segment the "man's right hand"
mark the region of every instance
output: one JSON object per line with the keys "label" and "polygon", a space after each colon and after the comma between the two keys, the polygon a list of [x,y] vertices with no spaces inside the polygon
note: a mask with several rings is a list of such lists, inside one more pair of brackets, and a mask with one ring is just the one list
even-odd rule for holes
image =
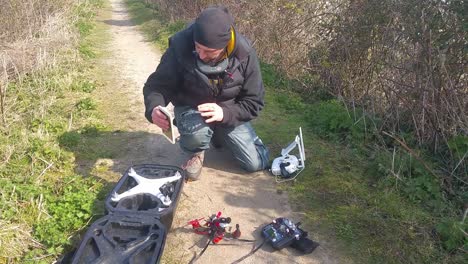
{"label": "man's right hand", "polygon": [[159,106],[157,106],[153,108],[152,115],[152,122],[159,127],[164,130],[170,129],[169,128],[170,126],[169,121],[165,115],[159,110]]}

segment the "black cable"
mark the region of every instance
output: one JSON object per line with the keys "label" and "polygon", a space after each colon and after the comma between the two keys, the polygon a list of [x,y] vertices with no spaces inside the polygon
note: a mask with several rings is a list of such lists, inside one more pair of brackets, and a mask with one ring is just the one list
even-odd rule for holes
{"label": "black cable", "polygon": [[208,247],[212,241],[212,239],[211,237],[208,241],[208,242],[197,257],[196,253],[193,258],[190,260],[189,264],[192,264],[201,257]]}
{"label": "black cable", "polygon": [[212,225],[210,228],[211,231],[208,242],[197,257],[196,254],[189,263],[190,264],[192,264],[201,257],[208,247],[213,241],[217,233],[215,229],[214,229]]}
{"label": "black cable", "polygon": [[256,240],[242,239],[235,239],[235,240],[243,242],[253,242],[251,243],[258,241]]}
{"label": "black cable", "polygon": [[263,239],[263,240],[260,245],[253,249],[251,252],[237,260],[233,262],[232,263],[232,264],[236,264],[241,262],[252,255],[262,247],[268,240],[269,239]]}
{"label": "black cable", "polygon": [[252,243],[258,241],[256,240],[244,239],[234,238],[230,238],[224,237],[224,240],[227,241],[237,241],[244,242],[248,242]]}
{"label": "black cable", "polygon": [[[248,243],[255,243],[257,240],[238,239],[223,239],[226,241],[236,241]],[[217,244],[213,244],[213,246],[221,246],[234,245],[238,246],[242,244],[236,243],[219,243]]]}
{"label": "black cable", "polygon": [[200,253],[198,257],[201,257],[211,243],[212,241],[213,240],[209,240],[205,247],[203,249]]}

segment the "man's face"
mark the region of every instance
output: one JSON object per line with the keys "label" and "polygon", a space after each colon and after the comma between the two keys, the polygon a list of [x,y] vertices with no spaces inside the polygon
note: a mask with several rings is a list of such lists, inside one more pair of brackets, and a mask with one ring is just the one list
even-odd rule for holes
{"label": "man's face", "polygon": [[200,60],[207,64],[213,64],[219,61],[224,55],[224,50],[226,49],[214,49],[204,46],[197,42],[195,42],[195,49],[198,54]]}

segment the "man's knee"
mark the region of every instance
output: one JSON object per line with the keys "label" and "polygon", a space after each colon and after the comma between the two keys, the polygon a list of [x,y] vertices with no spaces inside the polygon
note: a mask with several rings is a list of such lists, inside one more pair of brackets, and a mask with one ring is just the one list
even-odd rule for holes
{"label": "man's knee", "polygon": [[257,155],[253,155],[246,159],[245,160],[242,165],[243,165],[244,169],[248,171],[249,172],[253,172],[263,170],[267,168],[268,167],[269,159],[269,151],[268,149],[263,143],[259,137],[254,138],[254,144],[256,152]]}
{"label": "man's knee", "polygon": [[259,171],[264,169],[262,165],[262,162],[258,160],[254,161],[243,162],[242,165],[241,163],[242,168],[248,172],[254,172]]}
{"label": "man's knee", "polygon": [[208,149],[212,134],[211,128],[207,127],[203,127],[199,129],[190,133],[181,134],[180,137],[180,141],[179,141],[182,148],[183,149],[192,152],[197,152]]}
{"label": "man's knee", "polygon": [[254,172],[266,169],[268,167],[269,159],[269,155],[268,150],[265,146],[261,146],[263,147],[259,149],[257,145],[257,154],[255,158],[255,155],[251,156],[242,160],[240,160],[241,165],[246,171],[250,172]]}

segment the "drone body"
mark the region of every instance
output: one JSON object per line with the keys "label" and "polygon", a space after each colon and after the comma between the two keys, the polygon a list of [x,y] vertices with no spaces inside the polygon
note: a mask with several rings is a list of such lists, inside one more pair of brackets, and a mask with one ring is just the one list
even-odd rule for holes
{"label": "drone body", "polygon": [[140,194],[148,194],[152,195],[156,197],[161,201],[164,206],[169,206],[172,202],[169,195],[163,194],[160,189],[164,185],[181,179],[181,174],[178,172],[176,172],[175,176],[168,177],[156,179],[151,179],[145,178],[137,174],[133,168],[130,168],[130,171],[128,175],[132,177],[137,183],[137,185],[130,189],[120,194],[116,192],[113,193],[111,199],[113,202],[117,202],[124,198]]}

